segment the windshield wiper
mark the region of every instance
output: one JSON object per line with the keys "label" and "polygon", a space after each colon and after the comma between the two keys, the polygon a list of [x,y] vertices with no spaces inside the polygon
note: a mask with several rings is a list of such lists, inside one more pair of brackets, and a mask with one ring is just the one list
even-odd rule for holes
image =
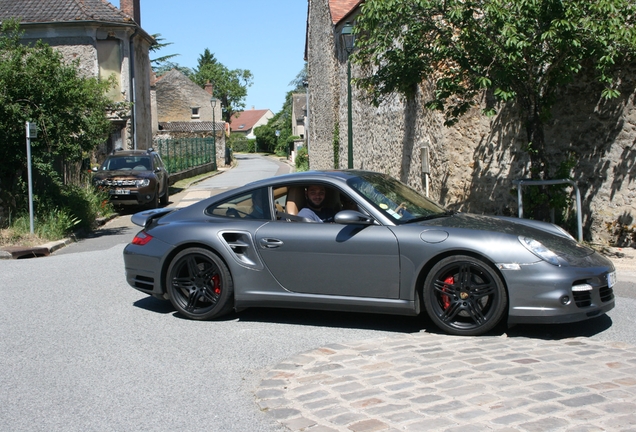
{"label": "windshield wiper", "polygon": [[450,210],[442,213],[431,214],[429,215],[423,216],[405,221],[404,220],[405,225],[407,223],[411,223],[424,221],[429,220],[440,218],[449,217],[458,213],[459,212]]}

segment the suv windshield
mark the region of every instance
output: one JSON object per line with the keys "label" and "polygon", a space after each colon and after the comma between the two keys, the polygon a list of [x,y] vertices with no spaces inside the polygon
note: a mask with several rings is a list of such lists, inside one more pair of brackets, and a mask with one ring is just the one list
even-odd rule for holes
{"label": "suv windshield", "polygon": [[112,171],[117,170],[151,170],[151,162],[150,157],[146,156],[111,156],[105,160],[100,170]]}
{"label": "suv windshield", "polygon": [[376,173],[364,173],[358,177],[350,179],[347,183],[376,208],[388,215],[395,223],[400,224],[439,217],[451,214],[438,204],[426,198],[408,186],[388,176]]}

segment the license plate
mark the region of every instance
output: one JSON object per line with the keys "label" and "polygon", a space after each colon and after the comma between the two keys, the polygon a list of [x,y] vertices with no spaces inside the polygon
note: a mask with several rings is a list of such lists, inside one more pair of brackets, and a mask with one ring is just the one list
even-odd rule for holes
{"label": "license plate", "polygon": [[114,189],[116,190],[112,190],[109,192],[113,195],[130,195],[130,190],[122,189]]}
{"label": "license plate", "polygon": [[614,272],[608,273],[607,277],[608,287],[611,288],[615,285],[617,279],[615,270]]}

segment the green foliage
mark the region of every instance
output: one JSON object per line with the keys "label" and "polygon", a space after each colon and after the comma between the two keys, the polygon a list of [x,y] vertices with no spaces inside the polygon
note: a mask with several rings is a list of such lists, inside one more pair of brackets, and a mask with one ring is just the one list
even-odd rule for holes
{"label": "green foliage", "polygon": [[288,84],[294,88],[294,92],[298,92],[303,89],[308,79],[308,71],[307,64],[306,61],[303,67],[303,68],[297,75],[297,76]]}
{"label": "green foliage", "polygon": [[300,137],[292,135],[293,101],[293,94],[300,93],[306,93],[304,85],[307,79],[307,64],[305,63],[304,67],[290,83],[290,86],[294,86],[293,90],[287,92],[286,97],[281,110],[277,113],[269,120],[267,125],[275,131],[277,130],[281,133],[277,141],[276,150],[276,154],[283,155],[287,155],[289,148],[293,145],[294,141],[300,139]]}
{"label": "green foliage", "polygon": [[169,61],[165,61],[160,64],[155,66],[153,64],[153,70],[157,76],[161,76],[173,69],[175,69],[179,71],[191,79],[194,73],[190,68],[182,66],[176,63]]}
{"label": "green foliage", "polygon": [[[502,102],[515,101],[524,113],[528,140],[536,151],[532,156],[533,174],[542,177],[551,175],[544,148],[543,127],[562,87],[575,79],[587,64],[596,69],[597,80],[605,86],[602,96],[607,98],[618,97],[616,67],[636,54],[636,4],[631,0],[573,0],[565,2],[560,0],[368,0],[363,3],[355,27],[357,52],[353,58],[362,68],[364,75],[355,82],[367,91],[373,103],[379,104],[389,95],[397,92],[408,98],[414,96],[420,83],[430,79],[436,90],[426,106],[444,112],[447,125],[452,125],[477,102],[485,89]],[[492,116],[495,111],[491,106],[486,113]]]}
{"label": "green foliage", "polygon": [[[160,36],[162,35],[158,33],[151,36],[155,39],[155,42],[150,46],[149,51],[154,54],[164,48],[173,44],[172,42],[163,42],[166,40]],[[164,65],[171,59],[179,55],[180,54],[170,54],[163,56],[150,60],[151,65],[155,68],[160,68]]]}
{"label": "green foliage", "polygon": [[87,230],[93,228],[94,221],[98,218],[111,215],[113,210],[106,193],[98,191],[89,185],[84,187],[70,187],[65,189],[59,202],[53,206],[37,206],[40,210],[34,214],[34,239],[30,234],[30,217],[28,212],[22,211],[16,217],[12,217],[2,225],[5,229],[0,237],[0,243],[15,244],[28,244],[61,239],[80,229]]}
{"label": "green foliage", "polygon": [[59,201],[66,192],[56,167],[65,164],[79,162],[98,145],[106,140],[112,127],[106,113],[126,109],[124,105],[111,102],[105,95],[114,78],[104,81],[80,76],[76,63],[69,65],[63,62],[61,54],[39,40],[34,46],[21,45],[20,40],[21,34],[17,21],[4,21],[1,26],[0,37],[0,144],[0,196],[12,214],[20,214],[27,209],[26,188],[27,162],[25,140],[25,121],[36,122],[39,136],[31,141],[34,197],[37,214],[63,208],[63,204]]}
{"label": "green foliage", "polygon": [[250,152],[250,147],[252,150],[253,153],[254,145],[253,140],[249,140],[245,135],[238,133],[232,133],[226,141],[226,145],[230,147],[234,152]]}
{"label": "green foliage", "polygon": [[305,171],[309,170],[309,163],[308,152],[306,146],[302,146],[298,151],[296,155],[295,161],[296,171]]}
{"label": "green foliage", "polygon": [[293,94],[297,92],[298,88],[294,91],[289,91],[286,95],[285,101],[280,111],[274,115],[270,120],[269,118],[267,125],[275,131],[277,130],[281,133],[279,134],[276,153],[287,153],[286,143],[288,146],[291,136],[292,138],[292,120],[293,98]]}
{"label": "green foliage", "polygon": [[219,99],[222,107],[224,121],[230,123],[233,116],[245,108],[245,99],[247,95],[247,88],[253,84],[253,75],[249,70],[243,69],[238,69],[230,70],[218,61],[210,51],[206,48],[203,54],[201,54],[198,60],[198,65],[190,79],[203,88],[208,81],[213,85],[213,96]]}
{"label": "green foliage", "polygon": [[276,150],[277,138],[275,134],[275,129],[268,124],[254,128],[254,134],[256,137],[256,145],[259,152],[274,153]]}

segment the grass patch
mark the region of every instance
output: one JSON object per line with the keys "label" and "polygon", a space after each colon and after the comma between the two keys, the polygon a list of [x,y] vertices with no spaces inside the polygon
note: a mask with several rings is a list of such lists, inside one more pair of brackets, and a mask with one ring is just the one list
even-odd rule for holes
{"label": "grass patch", "polygon": [[27,211],[9,219],[7,228],[0,229],[0,246],[33,246],[52,241],[63,239],[81,229],[87,231],[94,227],[98,218],[110,216],[115,212],[108,200],[108,196],[104,192],[95,190],[92,186],[79,187],[75,186],[66,188],[59,203],[55,208],[43,209],[35,214],[33,219],[34,233],[30,233],[30,217]]}

